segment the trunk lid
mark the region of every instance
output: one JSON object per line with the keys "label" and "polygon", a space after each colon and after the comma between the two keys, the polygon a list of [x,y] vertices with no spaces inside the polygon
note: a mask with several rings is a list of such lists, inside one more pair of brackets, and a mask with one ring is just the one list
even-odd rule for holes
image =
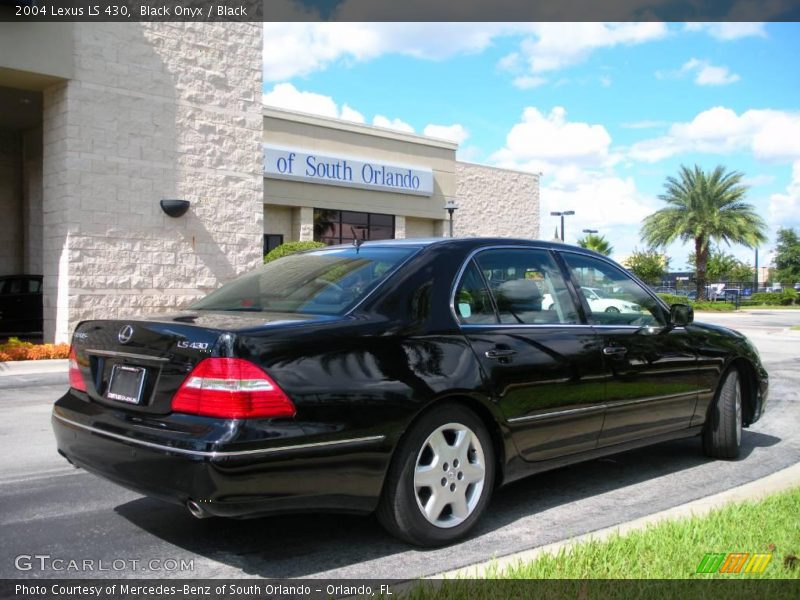
{"label": "trunk lid", "polygon": [[73,345],[88,397],[93,401],[120,409],[149,414],[166,414],[171,412],[172,398],[193,368],[203,359],[212,356],[230,356],[236,332],[332,320],[326,316],[277,313],[228,313],[197,311],[137,320],[103,320],[82,322],[76,329],[73,338]]}

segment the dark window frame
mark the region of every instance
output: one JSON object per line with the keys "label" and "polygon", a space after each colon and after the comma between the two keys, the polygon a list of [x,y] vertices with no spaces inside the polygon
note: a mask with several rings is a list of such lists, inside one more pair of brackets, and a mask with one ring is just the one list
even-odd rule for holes
{"label": "dark window frame", "polygon": [[[349,228],[350,221],[363,218],[366,222],[366,229],[356,229],[356,234],[362,234],[366,230],[365,240],[377,240],[396,239],[396,216],[391,214],[359,211],[326,209],[314,208],[314,241],[319,241],[331,245],[352,242],[352,233]],[[373,229],[384,229],[390,227],[392,236],[373,238]],[[323,235],[318,228],[318,223],[329,223],[333,225],[333,230],[331,234]],[[327,213],[335,218],[324,221],[318,221],[318,216]],[[391,225],[381,223],[373,223],[373,219],[382,221],[388,219]]]}

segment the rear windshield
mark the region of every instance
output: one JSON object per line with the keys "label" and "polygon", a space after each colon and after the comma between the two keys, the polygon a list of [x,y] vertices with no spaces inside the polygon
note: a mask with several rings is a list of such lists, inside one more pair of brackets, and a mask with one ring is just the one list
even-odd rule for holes
{"label": "rear windshield", "polygon": [[189,307],[193,310],[243,311],[304,313],[338,315],[346,313],[382,281],[408,257],[419,249],[414,247],[365,247],[326,249],[288,256],[269,263],[225,285]]}

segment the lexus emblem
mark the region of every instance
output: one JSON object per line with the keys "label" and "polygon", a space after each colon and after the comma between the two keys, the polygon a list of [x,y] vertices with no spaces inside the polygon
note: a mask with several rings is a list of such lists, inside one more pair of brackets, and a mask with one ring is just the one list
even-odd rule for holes
{"label": "lexus emblem", "polygon": [[132,337],[133,333],[133,327],[130,325],[124,325],[120,330],[118,334],[118,339],[121,344],[125,344],[129,342]]}

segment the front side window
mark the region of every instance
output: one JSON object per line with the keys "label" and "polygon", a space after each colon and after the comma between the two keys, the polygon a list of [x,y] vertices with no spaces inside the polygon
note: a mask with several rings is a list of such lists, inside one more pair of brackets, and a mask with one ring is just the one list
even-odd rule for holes
{"label": "front side window", "polygon": [[495,301],[501,323],[510,324],[578,324],[578,317],[561,273],[549,252],[544,250],[521,248],[487,250],[478,254],[475,259],[478,266],[488,284]]}
{"label": "front side window", "polygon": [[562,255],[569,267],[573,278],[579,287],[579,292],[584,298],[589,308],[589,318],[592,323],[606,325],[633,325],[637,326],[656,325],[662,326],[666,324],[666,317],[662,308],[654,298],[621,269],[607,262],[592,257],[571,253],[565,251]]}
{"label": "front side window", "polygon": [[414,247],[365,247],[353,248],[325,249],[292,255],[271,262],[227,284],[189,307],[196,310],[308,313],[338,315],[346,313],[386,278],[407,258],[419,250]]}

